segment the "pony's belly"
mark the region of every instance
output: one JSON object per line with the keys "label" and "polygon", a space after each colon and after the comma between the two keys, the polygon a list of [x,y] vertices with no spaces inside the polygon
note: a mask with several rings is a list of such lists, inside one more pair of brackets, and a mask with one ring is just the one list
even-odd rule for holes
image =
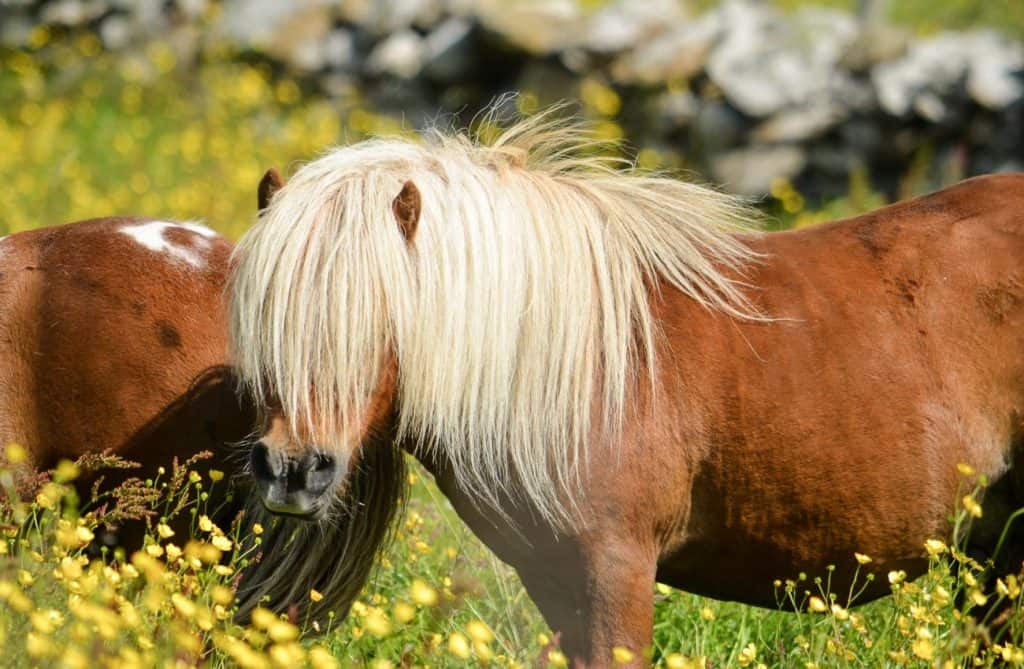
{"label": "pony's belly", "polygon": [[[862,604],[890,594],[890,586],[886,575],[889,571],[903,570],[911,580],[924,573],[929,565],[925,558],[912,558],[873,562],[862,567],[849,557],[837,554],[834,560],[802,561],[762,543],[752,544],[739,539],[730,546],[708,547],[697,544],[685,548],[659,562],[657,581],[693,594],[768,608],[791,609],[805,604],[808,593],[820,596],[819,587],[813,580],[820,576],[823,588],[836,595],[836,601],[845,606]],[[850,592],[858,592],[853,602],[849,601]],[[787,582],[791,585],[792,593],[787,593]],[[868,580],[868,573],[873,574],[872,580]]]}

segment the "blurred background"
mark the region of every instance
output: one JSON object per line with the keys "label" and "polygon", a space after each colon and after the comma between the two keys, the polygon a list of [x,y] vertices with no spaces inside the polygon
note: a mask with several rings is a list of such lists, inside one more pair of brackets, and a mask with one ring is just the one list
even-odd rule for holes
{"label": "blurred background", "polygon": [[1024,169],[1024,1],[1016,0],[166,0],[0,0],[0,233],[114,213],[200,219],[234,237],[253,220],[256,182],[268,166],[289,172],[327,147],[382,133],[413,133],[431,124],[469,126],[485,137],[496,132],[476,114],[497,96],[515,91],[501,105],[527,113],[560,99],[572,99],[600,136],[623,139],[621,152],[644,167],[677,170],[762,201],[776,227],[801,226],[861,211],[978,173]]}

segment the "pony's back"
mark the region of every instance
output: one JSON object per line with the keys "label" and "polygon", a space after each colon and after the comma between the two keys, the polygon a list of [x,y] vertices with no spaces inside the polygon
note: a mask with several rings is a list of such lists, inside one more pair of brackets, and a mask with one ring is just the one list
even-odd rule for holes
{"label": "pony's back", "polygon": [[0,442],[24,445],[35,468],[49,468],[62,458],[73,459],[85,453],[108,450],[153,467],[207,449],[223,454],[225,444],[242,438],[251,426],[250,412],[238,404],[225,365],[227,361],[221,297],[232,245],[202,226],[132,218],[106,218],[10,235],[0,242]]}

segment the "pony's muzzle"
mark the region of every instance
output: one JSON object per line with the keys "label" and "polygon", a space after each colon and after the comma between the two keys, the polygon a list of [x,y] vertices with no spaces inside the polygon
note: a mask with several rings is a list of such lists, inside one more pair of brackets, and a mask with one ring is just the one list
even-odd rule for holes
{"label": "pony's muzzle", "polygon": [[311,452],[298,456],[292,456],[270,448],[262,442],[257,442],[252,448],[250,454],[250,468],[263,504],[271,513],[313,519],[321,517],[328,510],[335,488],[339,483],[344,473],[338,459],[326,453]]}

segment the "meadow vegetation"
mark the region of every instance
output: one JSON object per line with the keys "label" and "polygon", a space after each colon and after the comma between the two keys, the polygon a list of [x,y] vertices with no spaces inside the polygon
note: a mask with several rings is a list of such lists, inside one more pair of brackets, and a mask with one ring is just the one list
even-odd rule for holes
{"label": "meadow vegetation", "polygon": [[[422,470],[412,467],[409,503],[371,581],[349,616],[310,620],[258,610],[246,627],[231,622],[236,577],[259,552],[241,540],[262,531],[243,518],[233,527],[216,527],[206,506],[211,487],[231,485],[226,475],[194,462],[139,482],[153,515],[144,549],[132,554],[99,554],[90,549],[105,517],[101,504],[82,505],[72,484],[86,463],[65,463],[28,495],[16,489],[13,471],[26,456],[17,445],[7,445],[0,480],[0,641],[8,666],[122,667],[187,666],[295,667],[532,666],[549,640],[548,631],[515,576],[471,536]],[[0,53],[0,179],[5,184],[0,234],[98,216],[129,214],[200,220],[235,238],[253,221],[256,183],[266,166],[292,167],[330,145],[384,132],[409,132],[400,123],[372,112],[356,97],[335,104],[308,94],[299,82],[227,52],[204,53],[201,63],[177,63],[172,49],[156,43],[134,57],[114,58],[102,53],[96,37],[86,34],[54,42],[51,33],[34,35],[35,52]],[[982,565],[937,538],[921,547],[931,555],[931,571],[913,583],[897,572],[873,575],[871,555],[849,555],[862,566],[863,578],[888,578],[894,597],[855,608],[856,592],[831,593],[826,574],[793,574],[775,583],[780,603],[799,606],[798,614],[711,601],[657,585],[654,646],[649,649],[616,649],[614,660],[626,662],[642,651],[657,665],[678,669],[713,667],[923,667],[1024,666],[1024,628],[1020,581],[1010,578],[984,586]],[[848,198],[810,205],[787,181],[777,181],[767,207],[776,227],[803,226],[882,205],[866,174],[854,174]],[[584,111],[606,137],[618,134],[616,92],[595,81],[584,86]],[[951,510],[951,521],[964,530],[981,511],[976,501],[983,481],[964,465],[961,507]],[[1010,604],[1014,612],[1003,626],[978,625],[969,614],[997,601]],[[672,167],[675,158],[648,152],[637,159],[645,167]],[[170,529],[175,516],[184,516],[193,527],[190,537]],[[566,659],[554,652],[549,664],[562,667]]]}

